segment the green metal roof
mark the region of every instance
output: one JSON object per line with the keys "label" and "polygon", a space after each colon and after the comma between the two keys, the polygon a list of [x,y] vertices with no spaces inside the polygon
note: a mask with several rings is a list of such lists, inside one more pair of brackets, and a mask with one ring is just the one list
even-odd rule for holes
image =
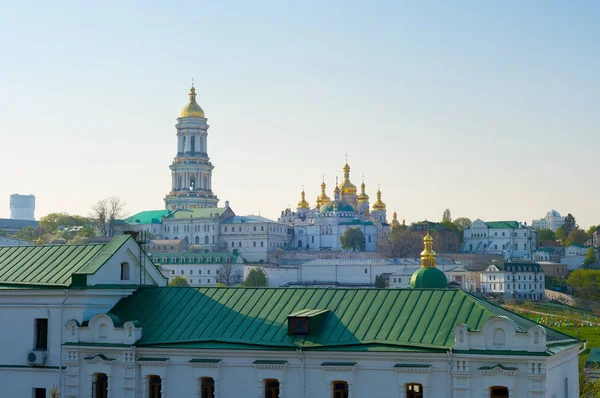
{"label": "green metal roof", "polygon": [[125,223],[130,224],[142,224],[161,223],[161,219],[171,214],[171,210],[151,210],[149,211],[143,211],[136,214],[124,220]]}
{"label": "green metal roof", "polygon": [[0,284],[23,286],[67,287],[71,285],[73,274],[89,275],[93,274],[131,237],[127,235],[119,235],[107,244],[62,245],[24,246],[0,247]]}
{"label": "green metal roof", "polygon": [[490,222],[485,222],[485,224],[489,227],[487,228],[504,229],[510,228],[511,229],[515,229],[519,228],[519,222],[515,221],[492,221]]}
{"label": "green metal roof", "polygon": [[600,364],[600,348],[592,348],[586,360],[586,366],[595,365],[596,365]]}
{"label": "green metal roof", "polygon": [[[251,349],[265,348],[289,350],[301,347],[306,350],[392,351],[414,349],[421,351],[444,350],[454,346],[454,325],[465,323],[470,330],[480,330],[487,320],[495,316],[507,316],[517,325],[519,332],[526,332],[535,322],[457,289],[328,289],[306,288],[166,288],[141,288],[132,295],[119,301],[111,310],[121,321],[138,320],[143,329],[143,336],[136,344],[140,346],[195,348]],[[287,315],[309,308],[330,310],[318,335],[288,336]],[[578,340],[546,327],[548,344],[578,344]]]}

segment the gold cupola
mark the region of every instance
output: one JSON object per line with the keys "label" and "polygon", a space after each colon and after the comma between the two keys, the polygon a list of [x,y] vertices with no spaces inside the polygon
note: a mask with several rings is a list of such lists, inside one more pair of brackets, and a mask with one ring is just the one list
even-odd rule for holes
{"label": "gold cupola", "polygon": [[395,211],[393,214],[393,218],[391,223],[391,227],[392,229],[395,228],[400,227],[400,224],[397,218],[397,214]]}
{"label": "gold cupola", "polygon": [[309,209],[310,207],[308,201],[307,202],[305,198],[305,194],[304,187],[301,193],[301,199],[298,203],[297,209]]}
{"label": "gold cupola", "polygon": [[192,86],[189,95],[190,99],[187,105],[182,109],[180,113],[180,117],[198,117],[205,118],[205,114],[203,110],[200,106],[196,101],[196,93],[195,88],[196,87]]}
{"label": "gold cupola", "polygon": [[346,160],[346,163],[343,169],[344,174],[344,178],[340,186],[341,193],[343,197],[346,196],[356,195],[357,191],[357,187],[351,182],[349,177],[350,171],[350,167]]}
{"label": "gold cupola", "polygon": [[375,203],[373,205],[373,209],[374,211],[381,210],[386,210],[386,205],[381,199],[381,194],[382,196],[380,189],[378,189],[377,194],[377,199]]}
{"label": "gold cupola", "polygon": [[433,239],[430,234],[428,229],[427,233],[423,240],[424,244],[424,249],[421,253],[421,266],[424,268],[436,268],[436,254],[433,250]]}
{"label": "gold cupola", "polygon": [[357,198],[359,204],[366,203],[368,203],[369,199],[369,197],[365,190],[366,188],[364,181],[364,177],[363,180],[361,184],[361,192],[358,196]]}
{"label": "gold cupola", "polygon": [[334,199],[335,201],[339,201],[340,199],[340,189],[338,183],[338,179],[336,176],[336,184],[334,190]]}
{"label": "gold cupola", "polygon": [[323,180],[321,186],[321,194],[317,197],[316,201],[318,210],[322,205],[323,205],[329,202],[330,202],[330,198],[326,195],[326,185],[323,178]]}

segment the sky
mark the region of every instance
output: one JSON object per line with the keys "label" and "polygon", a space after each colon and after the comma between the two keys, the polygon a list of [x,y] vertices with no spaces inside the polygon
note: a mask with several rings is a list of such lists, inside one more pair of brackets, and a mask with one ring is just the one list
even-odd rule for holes
{"label": "sky", "polygon": [[596,171],[600,118],[600,1],[460,1],[220,1],[160,2],[0,1],[0,217],[9,217],[9,195],[15,193],[36,195],[36,218],[55,211],[86,215],[97,200],[115,195],[125,200],[127,214],[162,208],[171,182],[169,166],[176,153],[175,121],[187,101],[192,76],[209,125],[208,152],[213,164],[213,191],[239,215],[258,214],[275,219],[286,206],[296,207],[303,184],[309,201],[313,206],[324,175],[329,197],[348,155],[352,181],[359,187],[363,176],[372,203],[379,184],[388,209],[407,221],[440,220],[446,207],[458,218],[530,221],[553,209],[574,215],[581,227],[600,224],[600,207],[594,201],[600,194]]}

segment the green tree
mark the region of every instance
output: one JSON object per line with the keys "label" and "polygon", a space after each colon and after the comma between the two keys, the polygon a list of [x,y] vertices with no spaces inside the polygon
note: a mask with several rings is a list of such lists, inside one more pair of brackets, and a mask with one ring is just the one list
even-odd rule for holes
{"label": "green tree", "polygon": [[587,233],[588,239],[593,239],[593,235],[595,231],[596,233],[597,228],[600,227],[600,226],[592,225],[592,226],[588,228]]}
{"label": "green tree", "polygon": [[29,226],[22,229],[21,229],[14,235],[16,239],[21,239],[25,240],[32,241],[36,240],[39,236],[39,230],[36,228]]}
{"label": "green tree", "polygon": [[88,226],[91,224],[91,220],[89,218],[77,215],[73,215],[66,213],[50,213],[40,219],[40,226],[44,231],[49,233],[53,233],[58,230],[60,226],[66,227],[79,226]]}
{"label": "green tree", "polygon": [[173,278],[171,282],[170,281],[169,286],[174,287],[188,287],[190,286],[185,277],[181,276],[176,276],[178,277]]}
{"label": "green tree", "polygon": [[578,244],[582,245],[585,244],[588,239],[587,236],[586,232],[580,229],[576,228],[572,230],[571,231],[566,238],[564,244],[565,246],[569,246],[574,244]]}
{"label": "green tree", "polygon": [[552,241],[556,240],[556,236],[555,232],[550,229],[540,229],[539,232],[539,238],[540,242],[547,241]]}
{"label": "green tree", "polygon": [[445,209],[443,213],[442,219],[442,223],[447,222],[452,222],[451,212],[450,209]]}
{"label": "green tree", "polygon": [[456,218],[453,222],[456,226],[458,231],[462,232],[467,228],[471,226],[472,222],[469,218],[463,217],[458,217],[460,218]]}
{"label": "green tree", "polygon": [[590,246],[587,250],[586,257],[585,257],[583,265],[587,267],[588,266],[597,262],[597,260],[596,253],[594,248]]}
{"label": "green tree", "polygon": [[381,275],[377,275],[375,278],[375,287],[378,288],[386,288],[386,284],[384,279]]}
{"label": "green tree", "polygon": [[591,300],[600,300],[600,271],[587,269],[578,269],[571,272],[568,277],[567,280],[568,285],[572,288],[576,296]]}
{"label": "green tree", "polygon": [[365,237],[362,231],[358,228],[348,228],[340,238],[340,242],[343,249],[355,251],[365,251],[365,247],[366,243]]}
{"label": "green tree", "polygon": [[249,287],[263,287],[267,286],[267,278],[265,272],[260,268],[253,268],[249,272],[245,281],[244,282],[244,286]]}
{"label": "green tree", "polygon": [[564,245],[564,242],[566,239],[568,235],[568,233],[565,228],[564,225],[560,227],[559,227],[556,232],[555,235],[556,240],[558,240],[562,242]]}
{"label": "green tree", "polygon": [[565,222],[563,226],[565,231],[567,235],[574,229],[578,229],[578,224],[577,226],[575,218],[571,213],[567,213],[569,214],[565,217]]}

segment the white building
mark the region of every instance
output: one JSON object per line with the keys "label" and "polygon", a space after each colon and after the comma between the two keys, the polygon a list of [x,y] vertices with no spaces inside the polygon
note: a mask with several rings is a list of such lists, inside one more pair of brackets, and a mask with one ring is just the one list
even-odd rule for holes
{"label": "white building", "polygon": [[[278,265],[279,264],[246,265],[244,270],[245,276],[254,268],[259,267],[265,272],[269,287],[294,286],[374,286],[376,276],[387,277],[402,268],[408,268],[413,271],[419,268],[420,259],[416,258],[388,259],[364,259],[342,258],[340,259],[318,259]],[[442,271],[456,267],[452,262],[445,260],[438,260],[437,265]]]}
{"label": "white building", "polygon": [[[476,282],[473,278],[473,273],[459,266],[452,265],[442,266],[439,267],[447,269],[444,272],[449,283],[454,282],[460,284],[460,288],[466,291],[472,292],[476,292]],[[417,266],[408,266],[408,265],[399,269],[390,275],[388,285],[391,288],[404,288],[402,289],[410,288],[410,280],[413,274],[419,267]],[[439,258],[437,261],[439,266],[440,261]]]}
{"label": "white building", "polygon": [[590,246],[583,245],[577,244],[572,244],[572,245],[565,247],[565,257],[570,257],[585,256]]}
{"label": "white building", "polygon": [[10,197],[10,218],[18,220],[35,220],[35,195],[28,195],[12,194]]}
{"label": "white building", "polygon": [[9,238],[0,236],[0,246],[29,246],[34,244],[34,242],[29,241],[21,239]]}
{"label": "white building", "polygon": [[538,300],[543,300],[545,288],[545,276],[542,268],[539,264],[532,262],[501,262],[495,261],[481,272],[481,291],[485,294],[499,294],[507,298]]}
{"label": "white building", "polygon": [[304,398],[375,397],[463,397],[478,396],[495,397],[578,397],[578,341],[457,289],[342,289],[196,288],[164,287],[166,281],[130,237],[124,236],[103,245],[10,247],[0,249],[0,320],[0,358],[2,394],[8,397],[45,397],[55,384],[64,398],[87,397],[160,398],[169,397],[299,397]]}
{"label": "white building", "polygon": [[464,230],[464,239],[461,252],[465,253],[488,254],[502,255],[506,259],[532,259],[532,253],[537,249],[538,243],[538,234],[536,230],[526,225],[516,221],[500,221],[486,222],[477,218],[472,225]]}
{"label": "white building", "polygon": [[550,210],[546,215],[546,216],[538,220],[532,220],[532,227],[536,229],[550,229],[555,232],[565,223],[565,219],[555,210]]}
{"label": "white building", "polygon": [[219,284],[223,284],[227,286],[234,286],[244,282],[244,265],[241,257],[230,252],[173,252],[155,253],[149,254],[155,264],[159,266],[164,276],[168,278],[169,284],[175,277],[183,277],[192,287],[213,286]]}

